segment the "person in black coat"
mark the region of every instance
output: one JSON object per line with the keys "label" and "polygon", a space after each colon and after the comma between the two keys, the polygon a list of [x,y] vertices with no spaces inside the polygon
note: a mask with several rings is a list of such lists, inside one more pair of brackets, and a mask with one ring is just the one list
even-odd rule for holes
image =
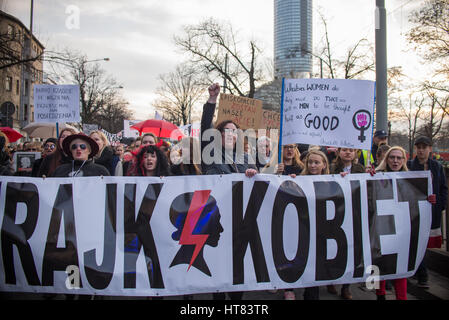
{"label": "person in black coat", "polygon": [[[257,172],[256,164],[250,164],[248,158],[248,154],[236,149],[237,143],[239,126],[231,120],[225,120],[216,125],[215,129],[221,133],[221,146],[214,140],[211,142],[201,140],[202,164],[204,174],[219,174],[244,173],[248,177],[254,176]],[[211,129],[216,106],[216,102],[220,91],[220,85],[216,83],[208,87],[209,97],[206,103],[203,107],[203,111],[201,119],[201,137],[205,134],[206,130]],[[204,156],[214,158],[214,151],[221,149],[221,158],[211,163],[204,161]],[[209,151],[209,143],[215,148]]]}
{"label": "person in black coat", "polygon": [[[427,170],[431,171],[433,192],[436,198],[436,203],[432,205],[432,220],[430,236],[427,248],[441,248],[442,243],[441,224],[442,211],[444,211],[447,203],[448,191],[447,181],[445,175],[444,170],[440,163],[430,158],[432,151],[432,141],[427,137],[423,136],[417,138],[415,141],[415,147],[416,157],[412,160],[408,160],[407,165],[410,171],[422,171]],[[419,287],[428,288],[428,274],[426,266],[426,255],[417,270],[418,284]]]}
{"label": "person in black coat", "polygon": [[83,134],[73,134],[64,139],[63,144],[63,149],[64,153],[69,155],[71,161],[56,168],[51,177],[74,177],[97,176],[110,176],[109,171],[103,166],[94,163],[92,159],[98,152],[98,144],[91,138]]}
{"label": "person in black coat", "polygon": [[6,150],[7,147],[9,143],[7,138],[1,131],[0,133],[0,176],[12,176],[14,173],[11,167],[11,159],[9,154]]}

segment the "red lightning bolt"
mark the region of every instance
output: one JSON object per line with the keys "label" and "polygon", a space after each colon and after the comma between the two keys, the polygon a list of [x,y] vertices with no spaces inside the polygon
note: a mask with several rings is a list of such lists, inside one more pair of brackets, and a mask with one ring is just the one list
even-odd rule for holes
{"label": "red lightning bolt", "polygon": [[193,253],[188,269],[188,271],[195,260],[197,256],[203,247],[209,235],[193,235],[192,233],[206,204],[210,194],[211,190],[202,190],[200,191],[195,191],[192,200],[186,219],[180,239],[179,243],[182,245],[195,245],[194,253]]}

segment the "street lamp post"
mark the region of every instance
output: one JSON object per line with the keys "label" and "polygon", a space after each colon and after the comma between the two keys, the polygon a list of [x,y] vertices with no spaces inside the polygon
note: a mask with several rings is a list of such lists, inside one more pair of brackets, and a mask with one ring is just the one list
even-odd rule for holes
{"label": "street lamp post", "polygon": [[376,19],[375,42],[376,50],[375,48],[376,56],[376,130],[387,130],[388,122],[388,116],[387,112],[388,108],[387,89],[387,58],[386,35],[386,17],[385,0],[376,0]]}

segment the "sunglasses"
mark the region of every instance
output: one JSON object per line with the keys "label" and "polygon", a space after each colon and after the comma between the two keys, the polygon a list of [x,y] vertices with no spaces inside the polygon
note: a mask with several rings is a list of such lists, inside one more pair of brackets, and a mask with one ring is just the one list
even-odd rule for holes
{"label": "sunglasses", "polygon": [[53,145],[46,145],[45,144],[44,149],[48,149],[52,150],[55,149],[56,146],[52,144]]}
{"label": "sunglasses", "polygon": [[81,150],[85,150],[87,149],[87,145],[85,144],[72,144],[71,146],[71,150],[75,150],[79,147]]}

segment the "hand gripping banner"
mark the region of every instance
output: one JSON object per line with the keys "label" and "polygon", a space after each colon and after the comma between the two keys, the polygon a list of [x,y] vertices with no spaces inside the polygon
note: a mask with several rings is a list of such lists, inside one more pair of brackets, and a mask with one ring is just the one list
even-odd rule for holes
{"label": "hand gripping banner", "polygon": [[0,177],[0,221],[1,225],[0,291],[70,293],[107,295],[158,296],[227,291],[242,291],[319,286],[329,284],[363,282],[376,275],[377,280],[411,277],[424,257],[431,224],[431,204],[426,200],[431,191],[430,172],[395,173],[363,174],[292,177],[260,174],[248,179],[243,174],[154,178],[138,177],[29,178],[19,177]]}

